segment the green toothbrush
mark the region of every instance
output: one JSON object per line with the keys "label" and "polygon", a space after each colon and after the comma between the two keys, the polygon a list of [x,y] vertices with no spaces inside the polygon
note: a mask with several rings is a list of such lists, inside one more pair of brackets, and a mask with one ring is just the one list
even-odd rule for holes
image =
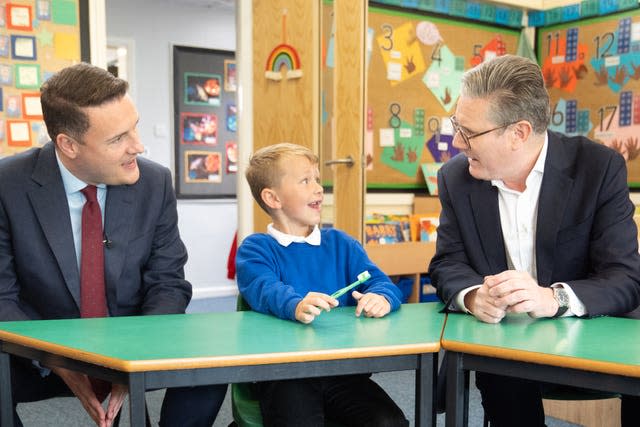
{"label": "green toothbrush", "polygon": [[371,276],[369,272],[365,270],[365,271],[361,273],[357,276],[357,280],[349,285],[340,289],[332,294],[331,295],[332,298],[338,298],[343,295],[347,292],[368,280]]}

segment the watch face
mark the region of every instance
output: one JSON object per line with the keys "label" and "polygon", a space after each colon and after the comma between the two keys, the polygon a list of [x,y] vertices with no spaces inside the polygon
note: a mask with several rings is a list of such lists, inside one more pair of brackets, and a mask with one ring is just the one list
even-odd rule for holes
{"label": "watch face", "polygon": [[566,290],[562,288],[554,288],[554,296],[558,303],[560,307],[567,307],[569,304],[569,298],[568,294]]}

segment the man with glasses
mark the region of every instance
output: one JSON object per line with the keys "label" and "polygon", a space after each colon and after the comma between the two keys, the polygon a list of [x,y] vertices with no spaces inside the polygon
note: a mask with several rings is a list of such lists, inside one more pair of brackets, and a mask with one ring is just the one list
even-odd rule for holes
{"label": "man with glasses", "polygon": [[[589,317],[605,315],[624,315],[640,305],[640,262],[633,204],[629,199],[625,160],[615,151],[581,136],[569,137],[547,130],[550,117],[549,99],[540,69],[534,61],[506,54],[465,72],[463,77],[461,94],[451,121],[455,135],[452,143],[462,152],[442,167],[438,175],[439,195],[442,207],[436,253],[430,265],[431,278],[448,310],[467,312],[484,322],[498,323],[509,313],[526,313],[535,318],[569,316]],[[490,374],[476,373],[476,383],[482,394],[483,406],[492,426],[544,426],[544,414],[541,399],[542,385],[531,381]],[[623,426],[640,425],[638,399],[625,396],[623,400]]]}

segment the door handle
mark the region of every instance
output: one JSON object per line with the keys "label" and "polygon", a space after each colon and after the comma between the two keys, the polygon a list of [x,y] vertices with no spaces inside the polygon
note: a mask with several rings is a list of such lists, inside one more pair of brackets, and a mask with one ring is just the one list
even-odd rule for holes
{"label": "door handle", "polygon": [[350,155],[345,158],[335,159],[325,161],[323,165],[328,166],[339,164],[344,164],[348,166],[346,167],[353,167],[355,163],[355,162],[351,155]]}

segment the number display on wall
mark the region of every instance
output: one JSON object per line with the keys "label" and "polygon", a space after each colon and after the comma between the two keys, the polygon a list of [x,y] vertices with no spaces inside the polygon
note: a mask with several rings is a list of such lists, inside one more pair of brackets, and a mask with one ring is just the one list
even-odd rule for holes
{"label": "number display on wall", "polygon": [[640,188],[640,107],[640,10],[628,12],[552,26],[538,28],[537,38],[538,58],[552,102],[552,117],[550,128],[569,135],[584,135],[621,153],[627,162],[629,186]]}
{"label": "number display on wall", "polygon": [[[365,157],[367,161],[367,188],[427,189],[421,166],[427,163],[444,162],[459,152],[452,146],[452,127],[448,118],[453,114],[460,90],[460,80],[464,71],[488,59],[516,51],[519,32],[511,29],[438,17],[425,13],[421,14],[374,7],[369,7],[367,45],[367,125],[365,135]],[[325,10],[323,33],[329,38],[322,43],[327,46],[323,86],[323,147],[330,147],[332,98],[330,77],[333,65],[333,48],[330,10]],[[332,158],[331,153],[324,152],[324,158]],[[324,179],[331,174],[323,172]]]}

